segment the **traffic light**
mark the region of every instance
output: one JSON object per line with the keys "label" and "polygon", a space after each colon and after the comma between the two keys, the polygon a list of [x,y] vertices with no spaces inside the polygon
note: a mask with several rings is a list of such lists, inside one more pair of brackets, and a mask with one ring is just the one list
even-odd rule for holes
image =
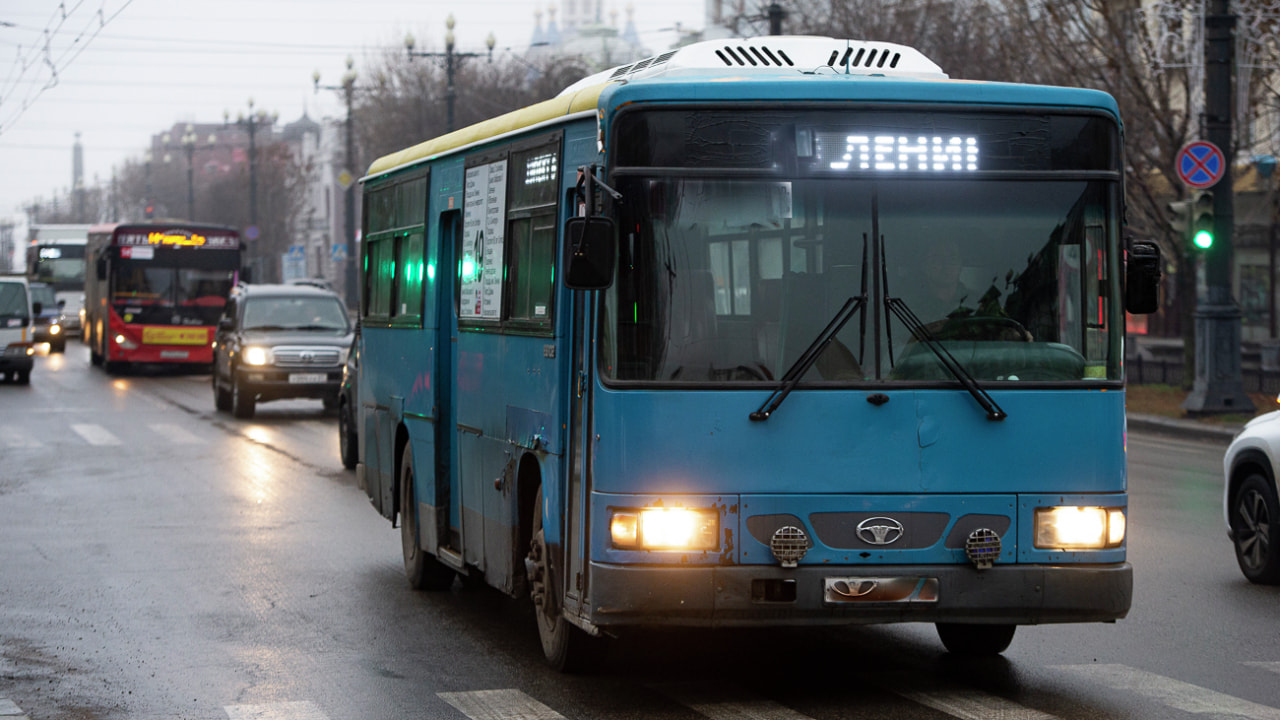
{"label": "traffic light", "polygon": [[1191,222],[1192,200],[1182,200],[1168,203],[1171,214],[1169,222],[1169,227],[1176,232],[1181,237],[1185,239],[1190,235]]}
{"label": "traffic light", "polygon": [[1214,201],[1212,192],[1206,191],[1200,191],[1195,194],[1193,198],[1191,222],[1192,242],[1196,247],[1207,250],[1213,246],[1215,236]]}
{"label": "traffic light", "polygon": [[145,218],[150,219],[154,217],[154,206],[148,203],[145,207]]}

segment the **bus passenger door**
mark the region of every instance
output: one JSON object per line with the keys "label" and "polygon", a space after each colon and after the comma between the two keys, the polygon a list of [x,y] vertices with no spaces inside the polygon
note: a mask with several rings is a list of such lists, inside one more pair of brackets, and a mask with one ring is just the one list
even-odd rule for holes
{"label": "bus passenger door", "polygon": [[566,609],[573,614],[585,614],[585,600],[589,595],[584,567],[587,552],[586,539],[590,533],[585,509],[588,505],[591,439],[591,390],[594,380],[591,361],[591,325],[594,314],[594,292],[574,291],[572,306],[572,364],[570,390],[570,426],[568,456],[568,487],[565,499],[564,572],[560,582]]}
{"label": "bus passenger door", "polygon": [[[458,553],[461,549],[452,537],[451,528],[455,527],[456,507],[460,497],[456,491],[457,454],[455,441],[457,422],[454,399],[456,378],[458,329],[456,304],[458,275],[456,250],[461,237],[462,213],[455,210],[442,215],[439,230],[438,268],[434,274],[438,281],[434,285],[433,303],[435,329],[433,344],[434,377],[431,384],[433,399],[433,450],[431,456],[423,459],[422,468],[431,468],[432,487],[420,501],[431,505],[433,512],[420,514],[423,536],[428,548],[437,548],[437,557],[457,565]],[[453,554],[440,552],[439,548],[450,548]]]}

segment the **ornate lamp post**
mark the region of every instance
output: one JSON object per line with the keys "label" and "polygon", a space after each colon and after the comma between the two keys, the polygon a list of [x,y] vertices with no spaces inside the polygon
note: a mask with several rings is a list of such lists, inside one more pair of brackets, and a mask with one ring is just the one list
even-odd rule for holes
{"label": "ornate lamp post", "polygon": [[[447,112],[446,130],[450,132],[455,129],[454,116],[455,90],[454,80],[456,63],[462,59],[477,57],[485,54],[479,53],[462,53],[454,51],[455,37],[453,30],[456,21],[451,13],[446,20],[446,49],[444,53],[432,52],[414,52],[415,40],[411,34],[407,35],[404,42],[407,54],[411,61],[414,57],[426,57],[444,60],[447,80],[446,100]],[[486,39],[487,55],[490,62],[496,42],[495,35],[491,31]]]}
{"label": "ornate lamp post", "polygon": [[[256,241],[259,237],[257,206],[256,148],[255,137],[259,127],[265,125],[269,131],[277,118],[275,113],[269,114],[263,110],[254,111],[254,101],[249,97],[247,114],[242,113],[237,116],[235,123],[247,129],[249,144],[248,152],[249,168],[249,226],[245,232],[245,238],[250,241]],[[256,281],[261,282],[262,272],[261,264],[263,259],[260,253],[256,251],[253,254],[259,266],[255,271]],[[224,111],[224,124],[230,124],[230,111]]]}
{"label": "ornate lamp post", "polygon": [[[179,147],[185,151],[187,159],[188,201],[188,220],[195,221],[194,207],[195,203],[194,192],[194,153],[197,148],[197,142],[198,138],[192,124],[188,123],[185,127],[184,133],[180,139],[180,145],[175,147],[169,144],[171,139],[170,135],[166,133],[162,138],[167,149],[175,149]],[[211,133],[208,138],[206,147],[212,147],[216,142],[216,135]],[[149,184],[150,178],[149,172],[150,168],[148,156],[148,203],[149,205],[150,188]],[[167,163],[171,159],[167,152],[164,159]]]}
{"label": "ornate lamp post", "polygon": [[318,69],[314,71],[312,76],[315,93],[322,89],[343,91],[346,107],[345,132],[344,186],[344,237],[347,247],[344,276],[344,296],[349,308],[355,308],[358,301],[356,294],[357,282],[356,274],[355,207],[355,187],[354,176],[357,166],[354,143],[353,122],[353,103],[356,75],[353,58],[349,55],[346,60],[346,71],[342,77],[342,84],[338,86],[320,85],[320,73]]}

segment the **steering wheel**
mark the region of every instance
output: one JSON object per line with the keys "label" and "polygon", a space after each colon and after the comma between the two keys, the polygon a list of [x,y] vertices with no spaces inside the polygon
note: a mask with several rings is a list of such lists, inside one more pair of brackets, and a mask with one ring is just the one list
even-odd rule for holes
{"label": "steering wheel", "polygon": [[1030,342],[1032,337],[1025,327],[1012,318],[993,316],[968,316],[970,317],[948,319],[935,334],[937,340],[963,340],[988,341],[1005,340]]}
{"label": "steering wheel", "polygon": [[763,365],[758,362],[753,365],[739,365],[734,368],[734,373],[744,373],[748,375],[753,379],[765,381],[771,381],[774,379],[771,372]]}

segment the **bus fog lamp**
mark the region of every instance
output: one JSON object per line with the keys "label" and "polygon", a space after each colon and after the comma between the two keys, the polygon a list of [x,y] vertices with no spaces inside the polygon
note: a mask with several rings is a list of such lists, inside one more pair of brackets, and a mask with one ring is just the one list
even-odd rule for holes
{"label": "bus fog lamp", "polygon": [[1035,547],[1043,549],[1083,550],[1119,547],[1124,542],[1125,528],[1125,518],[1123,508],[1080,507],[1037,508],[1035,515]]}
{"label": "bus fog lamp", "polygon": [[641,510],[615,511],[610,520],[610,532],[614,546],[623,549],[665,550],[715,550],[719,545],[718,512],[705,510],[650,508]]}
{"label": "bus fog lamp", "polygon": [[795,567],[800,559],[804,557],[809,547],[809,540],[806,533],[800,528],[793,526],[784,526],[775,531],[770,540],[769,546],[773,554],[783,567]]}
{"label": "bus fog lamp", "polygon": [[979,569],[989,569],[1002,552],[1002,545],[999,535],[994,531],[988,528],[980,528],[973,531],[966,540],[965,547],[966,558]]}

